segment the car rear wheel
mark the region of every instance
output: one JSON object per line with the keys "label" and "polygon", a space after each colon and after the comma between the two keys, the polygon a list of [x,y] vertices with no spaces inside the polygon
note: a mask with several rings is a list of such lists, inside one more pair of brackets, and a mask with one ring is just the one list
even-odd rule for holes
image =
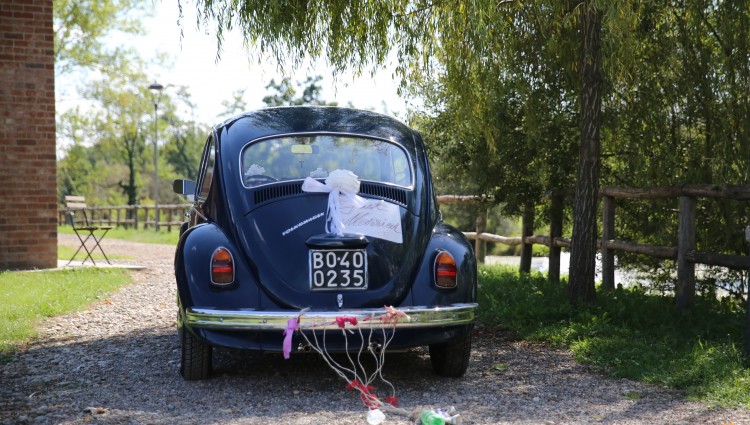
{"label": "car rear wheel", "polygon": [[182,329],[180,333],[181,335],[181,361],[180,372],[185,380],[200,380],[207,379],[211,373],[212,357],[212,346],[200,340],[187,329]]}
{"label": "car rear wheel", "polygon": [[465,336],[458,339],[443,343],[430,345],[429,350],[430,358],[433,369],[436,374],[440,376],[451,377],[460,377],[464,375],[468,367],[471,350],[471,335],[470,333]]}

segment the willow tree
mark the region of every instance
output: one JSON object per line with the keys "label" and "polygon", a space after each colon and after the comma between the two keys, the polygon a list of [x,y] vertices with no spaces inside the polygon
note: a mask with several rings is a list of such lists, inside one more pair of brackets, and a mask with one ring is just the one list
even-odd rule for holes
{"label": "willow tree", "polygon": [[493,194],[495,201],[501,204],[503,213],[515,217],[524,216],[524,224],[543,225],[550,214],[534,214],[544,208],[536,208],[548,191],[573,188],[577,156],[579,107],[577,97],[580,80],[578,70],[578,23],[570,17],[578,12],[564,8],[525,7],[507,4],[502,9],[502,19],[493,23],[494,38],[472,57],[469,51],[461,64],[455,64],[449,52],[438,50],[432,60],[436,65],[427,77],[411,84],[424,105],[415,122],[428,141],[439,144],[430,154],[440,162],[437,168],[438,187],[457,187],[467,194]]}
{"label": "willow tree", "polygon": [[[600,70],[601,27],[603,16],[615,22],[628,15],[626,1],[569,1],[539,0],[528,2],[505,0],[457,0],[438,2],[423,0],[316,0],[302,2],[295,0],[197,0],[198,24],[214,30],[220,47],[225,32],[237,28],[243,33],[247,45],[253,49],[250,53],[258,58],[270,55],[283,64],[300,65],[305,58],[325,57],[337,72],[348,69],[358,72],[372,70],[392,60],[391,51],[396,56],[398,73],[404,87],[429,75],[439,63],[445,69],[457,93],[470,95],[471,89],[463,80],[473,61],[491,60],[500,55],[496,48],[503,45],[502,38],[515,23],[509,9],[528,8],[543,11],[561,11],[547,15],[576,27],[579,34],[577,68],[580,72],[581,84],[578,90],[581,135],[579,170],[576,186],[576,211],[573,231],[571,271],[571,301],[593,301],[597,195],[598,189],[600,113],[603,86]],[[560,50],[561,55],[577,54]]]}

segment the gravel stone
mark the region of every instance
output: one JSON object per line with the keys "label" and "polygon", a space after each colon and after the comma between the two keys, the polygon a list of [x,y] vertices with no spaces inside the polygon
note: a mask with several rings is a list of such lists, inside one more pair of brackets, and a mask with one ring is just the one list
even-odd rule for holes
{"label": "gravel stone", "polygon": [[[367,411],[357,394],[346,390],[346,384],[313,353],[294,353],[286,362],[280,354],[264,354],[219,350],[214,353],[214,375],[207,381],[185,382],[179,375],[180,350],[176,330],[176,292],[173,270],[174,247],[104,239],[105,252],[132,257],[116,263],[141,265],[147,268],[132,272],[134,283],[91,305],[87,310],[45,320],[40,326],[40,336],[11,362],[0,366],[0,424],[37,422],[55,424],[214,424],[365,424]],[[492,329],[476,327],[470,369],[462,379],[444,378],[433,375],[426,349],[387,354],[383,375],[394,384],[401,408],[417,412],[425,408],[455,406],[465,424],[655,424],[750,424],[750,409],[723,409],[685,399],[679,392],[633,381],[605,377],[587,365],[576,363],[569,351],[512,339],[511,335]],[[387,413],[384,424],[414,424],[411,419]],[[75,236],[59,235],[60,243],[75,246]],[[384,396],[389,390],[374,383]]]}

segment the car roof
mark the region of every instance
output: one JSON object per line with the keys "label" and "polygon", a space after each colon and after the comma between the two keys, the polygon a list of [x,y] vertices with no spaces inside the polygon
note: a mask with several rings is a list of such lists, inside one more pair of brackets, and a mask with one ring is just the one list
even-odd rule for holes
{"label": "car roof", "polygon": [[266,108],[243,113],[227,120],[214,128],[226,150],[228,144],[237,149],[250,141],[269,136],[297,133],[313,133],[318,132],[356,134],[380,138],[397,142],[409,150],[414,149],[418,139],[416,132],[397,119],[379,113],[349,108],[322,106],[291,106]]}

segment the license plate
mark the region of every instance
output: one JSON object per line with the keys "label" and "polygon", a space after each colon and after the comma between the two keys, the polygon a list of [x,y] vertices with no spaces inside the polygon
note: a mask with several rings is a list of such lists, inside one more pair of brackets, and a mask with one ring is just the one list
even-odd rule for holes
{"label": "license plate", "polygon": [[309,250],[310,272],[310,287],[312,291],[335,290],[360,290],[367,289],[367,258],[365,250]]}

